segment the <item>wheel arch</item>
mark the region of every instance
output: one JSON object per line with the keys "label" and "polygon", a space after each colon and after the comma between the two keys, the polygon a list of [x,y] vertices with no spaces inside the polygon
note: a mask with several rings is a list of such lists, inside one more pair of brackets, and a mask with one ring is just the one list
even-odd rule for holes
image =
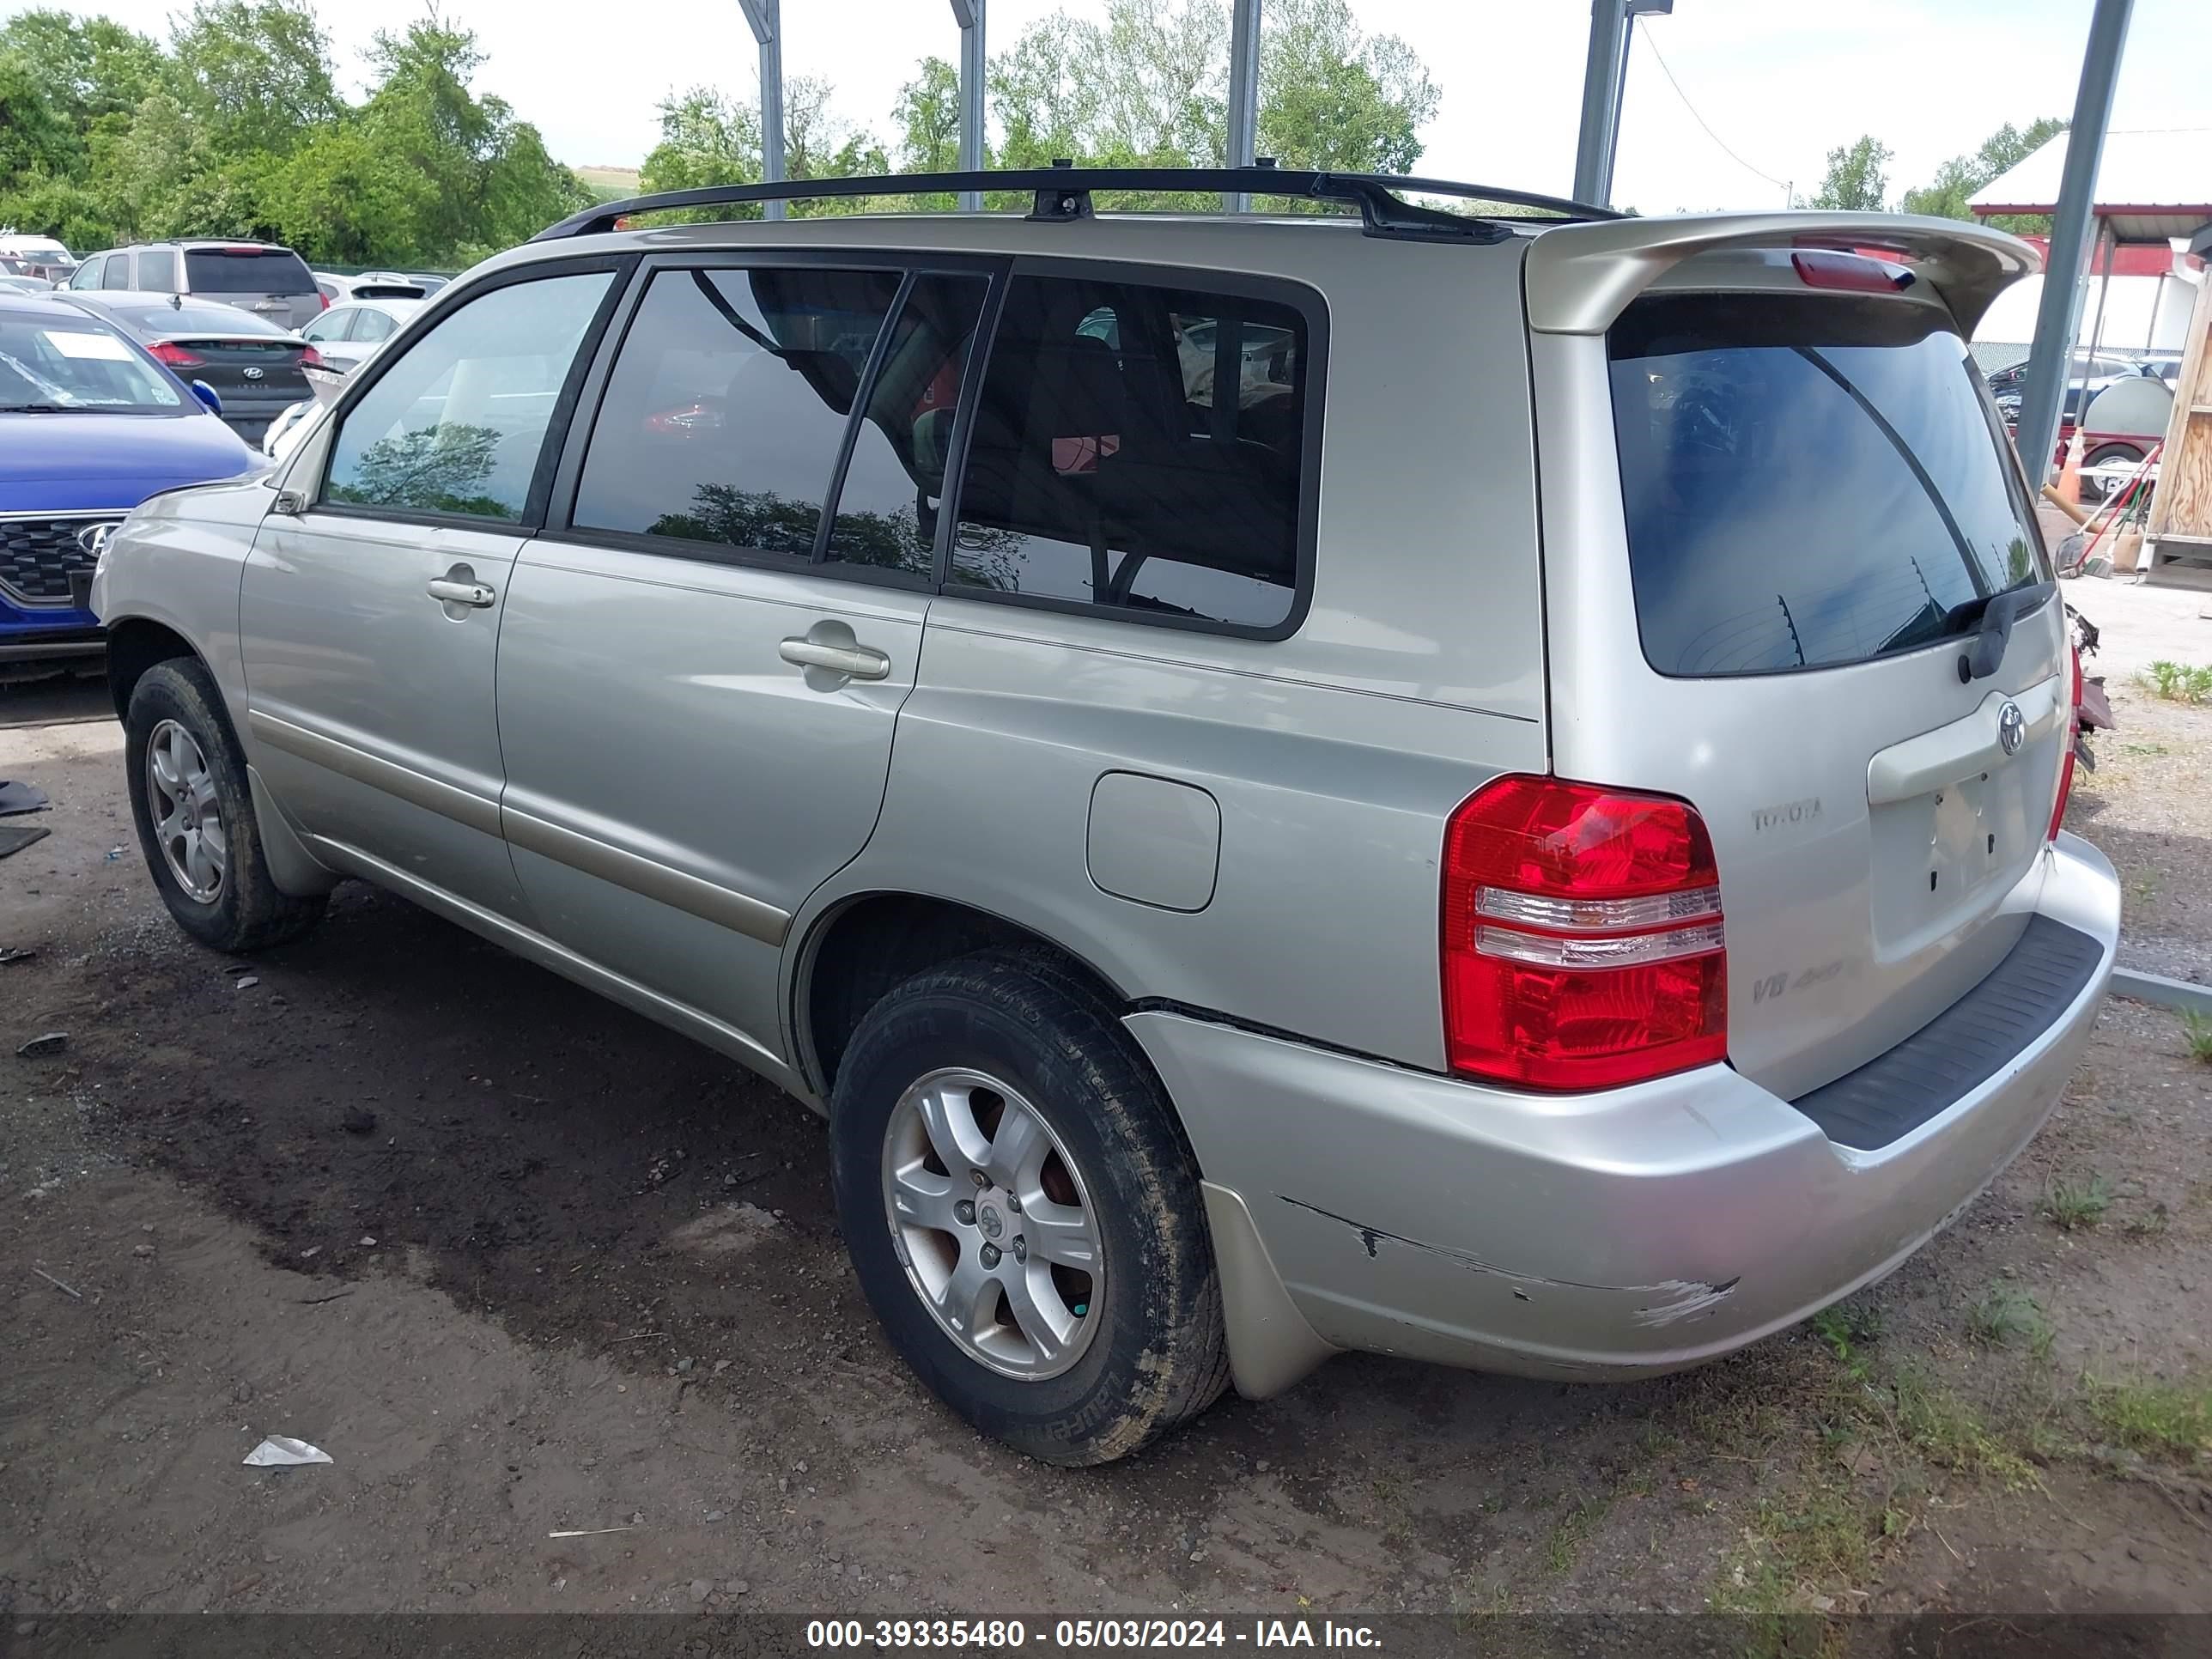
{"label": "wheel arch", "polygon": [[868,1010],[899,982],[945,962],[993,947],[1049,951],[1117,1012],[1126,1011],[1133,1000],[1126,991],[1085,958],[1029,927],[967,902],[896,890],[874,890],[842,897],[810,924],[796,954],[790,1008],[798,1065],[823,1102],[828,1102],[845,1048]]}
{"label": "wheel arch", "polygon": [[146,672],[163,662],[182,657],[192,659],[214,679],[213,670],[203,655],[184,635],[166,623],[144,617],[125,617],[107,626],[107,677],[111,696],[118,720],[127,720],[131,693]]}

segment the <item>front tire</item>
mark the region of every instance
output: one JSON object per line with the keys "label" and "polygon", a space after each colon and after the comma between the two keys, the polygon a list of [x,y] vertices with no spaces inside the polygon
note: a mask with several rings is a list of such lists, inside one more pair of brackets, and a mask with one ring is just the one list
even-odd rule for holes
{"label": "front tire", "polygon": [[980,1431],[1043,1461],[1077,1467],[1123,1457],[1203,1410],[1226,1386],[1227,1357],[1219,1289],[1192,1156],[1158,1085],[1109,1008],[1058,958],[1042,951],[993,951],[946,963],[901,984],[867,1013],[842,1060],[830,1104],[834,1182],[840,1218],[860,1282],[893,1346],[937,1395]]}
{"label": "front tire", "polygon": [[134,685],[125,720],[125,758],[132,812],[149,870],[171,915],[189,936],[217,950],[235,952],[258,951],[295,938],[313,926],[325,909],[322,897],[296,897],[279,891],[270,877],[243,758],[210,675],[191,659],[173,659],[149,669]]}

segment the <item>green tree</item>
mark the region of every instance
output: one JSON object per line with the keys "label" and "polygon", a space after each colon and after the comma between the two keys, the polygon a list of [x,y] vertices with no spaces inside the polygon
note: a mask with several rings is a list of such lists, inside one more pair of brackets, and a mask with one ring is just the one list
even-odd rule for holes
{"label": "green tree", "polygon": [[310,8],[285,0],[198,0],[191,12],[175,22],[171,52],[183,105],[220,152],[230,157],[257,151],[282,155],[303,143],[317,127],[335,118],[344,106],[335,88],[326,38]]}
{"label": "green tree", "polygon": [[1290,167],[1402,173],[1411,170],[1423,151],[1418,129],[1435,115],[1440,95],[1418,55],[1398,37],[1365,38],[1344,0],[1274,0],[1264,11],[1258,150]]}
{"label": "green tree", "polygon": [[1856,211],[1881,211],[1884,204],[1887,180],[1886,170],[1893,152],[1868,134],[1850,145],[1838,147],[1828,153],[1826,171],[1819,190],[1808,204],[1815,209]]}
{"label": "green tree", "polygon": [[[996,161],[1003,167],[1038,167],[1062,156],[1099,166],[1219,166],[1227,155],[1225,99],[1230,15],[1224,0],[1109,0],[1104,21],[1095,23],[1056,13],[1034,24],[990,65],[991,112],[1003,136]],[[1291,166],[1369,171],[1406,171],[1422,153],[1419,130],[1435,113],[1439,94],[1419,57],[1397,36],[1365,36],[1346,0],[1273,0],[1263,9],[1258,149]],[[1188,194],[1170,192],[1118,203],[1139,207],[1188,204]]]}
{"label": "green tree", "polygon": [[[641,190],[649,193],[760,182],[762,175],[760,131],[757,106],[736,103],[709,87],[696,86],[664,98],[659,107],[660,139],[640,168]],[[761,217],[757,205],[746,204],[726,209],[700,210],[677,216],[696,220]]]}
{"label": "green tree", "polygon": [[[2021,131],[2008,123],[1996,130],[1972,155],[1954,157],[1942,164],[1930,185],[1906,191],[1902,205],[1906,212],[1964,220],[1974,217],[1968,204],[1975,193],[2068,128],[2068,122],[2059,118],[2040,118]],[[2049,216],[1997,216],[1990,221],[2000,228],[2026,234],[2048,234]]]}
{"label": "green tree", "polygon": [[959,132],[958,73],[953,64],[933,55],[923,59],[915,79],[902,85],[891,112],[895,137],[892,143],[898,165],[902,170],[918,172],[952,171],[957,167]]}

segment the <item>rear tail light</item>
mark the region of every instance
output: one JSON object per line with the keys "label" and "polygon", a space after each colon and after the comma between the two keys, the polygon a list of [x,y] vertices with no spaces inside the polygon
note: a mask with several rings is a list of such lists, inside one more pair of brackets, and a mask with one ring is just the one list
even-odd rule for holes
{"label": "rear tail light", "polygon": [[1534,776],[1511,775],[1496,780],[1457,808],[1446,830],[1443,865],[1442,974],[1448,1063],[1455,1071],[1528,1087],[1570,1089],[1613,1087],[1722,1060],[1726,1056],[1726,959],[1717,870],[1707,831],[1695,811],[1680,801]]}
{"label": "rear tail light", "polygon": [[324,361],[315,346],[308,344],[302,347],[298,360],[299,366],[319,368],[325,367]]}
{"label": "rear tail light", "polygon": [[151,355],[159,361],[173,368],[184,368],[202,366],[205,360],[181,346],[170,342],[161,342],[149,347]]}
{"label": "rear tail light", "polygon": [[2078,647],[2069,647],[2070,669],[2070,693],[2067,713],[2067,726],[2055,800],[2045,841],[2054,842],[2062,827],[2076,766],[2076,744],[2079,740],[2081,702],[2083,685],[2083,676]]}
{"label": "rear tail light", "polygon": [[330,296],[318,290],[318,297],[320,302],[319,308],[325,311],[330,308],[331,302]]}

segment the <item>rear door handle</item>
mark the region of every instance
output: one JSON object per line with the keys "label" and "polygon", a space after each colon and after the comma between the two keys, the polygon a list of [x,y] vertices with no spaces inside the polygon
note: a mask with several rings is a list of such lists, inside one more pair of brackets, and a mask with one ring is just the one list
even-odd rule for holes
{"label": "rear door handle", "polygon": [[779,648],[782,659],[795,665],[822,669],[858,680],[876,681],[888,678],[891,663],[886,654],[866,646],[832,643],[805,636],[783,638]]}
{"label": "rear door handle", "polygon": [[495,592],[490,586],[478,581],[458,580],[447,577],[430,580],[426,589],[430,596],[445,603],[476,608],[488,608],[495,603]]}

